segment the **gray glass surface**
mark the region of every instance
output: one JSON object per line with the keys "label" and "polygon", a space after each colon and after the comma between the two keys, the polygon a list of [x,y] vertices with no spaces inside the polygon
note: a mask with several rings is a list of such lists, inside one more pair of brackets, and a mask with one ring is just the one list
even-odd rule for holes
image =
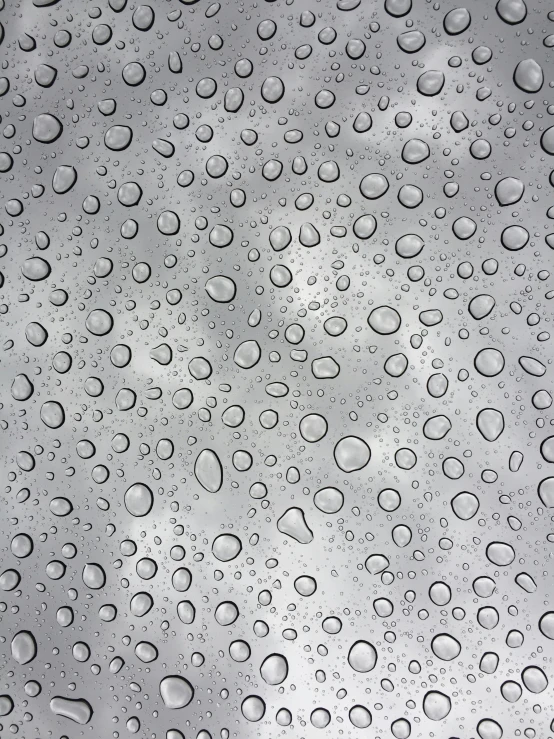
{"label": "gray glass surface", "polygon": [[540,0],[469,0],[462,8],[450,0],[223,0],[219,2],[100,0],[0,0],[0,443],[0,737],[121,739],[344,738],[393,739],[547,739],[554,736],[554,701],[552,320],[554,225],[554,10]]}

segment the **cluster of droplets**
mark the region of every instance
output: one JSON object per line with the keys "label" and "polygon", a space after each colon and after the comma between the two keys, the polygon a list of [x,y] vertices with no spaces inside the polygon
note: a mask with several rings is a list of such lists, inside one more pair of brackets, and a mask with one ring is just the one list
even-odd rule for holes
{"label": "cluster of droplets", "polygon": [[554,735],[552,672],[554,609],[550,592],[554,495],[550,323],[554,157],[554,102],[550,101],[554,13],[523,0],[453,3],[274,0],[258,3],[173,0],[163,5],[103,0],[100,5],[64,0],[28,0],[19,8],[0,0],[0,182],[0,319],[2,323],[2,557],[0,573],[0,734],[35,739],[40,734],[64,739],[83,732],[116,739],[132,734],[159,739],[343,736],[545,739]]}

